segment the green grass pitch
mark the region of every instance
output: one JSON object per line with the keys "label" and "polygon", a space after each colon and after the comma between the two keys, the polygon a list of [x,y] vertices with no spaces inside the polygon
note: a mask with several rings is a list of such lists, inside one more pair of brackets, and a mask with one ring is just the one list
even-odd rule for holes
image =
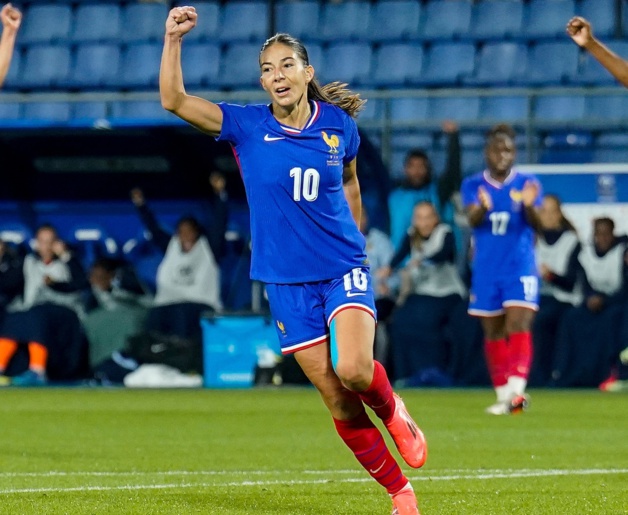
{"label": "green grass pitch", "polygon": [[[7,389],[0,392],[0,514],[93,514],[390,515],[391,505],[384,491],[359,467],[333,430],[333,425],[315,391],[309,388],[235,390],[143,391],[95,389]],[[628,514],[628,397],[623,394],[606,394],[595,391],[532,391],[531,410],[520,416],[492,417],[482,411],[494,399],[490,390],[402,390],[406,404],[426,433],[430,448],[427,464],[421,471],[405,468],[417,492],[422,514],[536,514]]]}

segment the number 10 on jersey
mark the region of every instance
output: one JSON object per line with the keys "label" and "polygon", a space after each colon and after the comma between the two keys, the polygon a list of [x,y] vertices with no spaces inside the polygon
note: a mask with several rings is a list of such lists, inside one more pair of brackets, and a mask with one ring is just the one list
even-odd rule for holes
{"label": "number 10 on jersey", "polygon": [[317,200],[320,181],[320,173],[315,169],[309,168],[304,171],[299,167],[295,167],[290,170],[290,175],[293,179],[293,199],[300,202],[301,198],[309,202]]}

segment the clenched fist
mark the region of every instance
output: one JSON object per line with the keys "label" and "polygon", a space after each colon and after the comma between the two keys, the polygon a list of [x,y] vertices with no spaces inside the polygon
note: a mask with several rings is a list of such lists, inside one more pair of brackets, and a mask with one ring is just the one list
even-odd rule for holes
{"label": "clenched fist", "polygon": [[194,7],[190,6],[175,7],[170,11],[165,25],[166,29],[166,35],[168,36],[181,37],[194,28],[196,24],[198,16]]}

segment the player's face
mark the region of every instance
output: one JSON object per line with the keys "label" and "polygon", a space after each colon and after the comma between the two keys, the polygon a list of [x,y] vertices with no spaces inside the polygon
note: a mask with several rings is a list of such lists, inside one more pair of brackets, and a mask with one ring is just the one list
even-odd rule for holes
{"label": "player's face", "polygon": [[509,136],[497,136],[490,141],[485,150],[485,155],[489,171],[502,175],[506,174],[511,168],[514,162],[516,155],[516,150],[514,142]]}
{"label": "player's face", "polygon": [[425,238],[429,237],[439,222],[438,217],[432,205],[424,204],[420,204],[414,208],[413,217],[413,225],[416,229],[421,237]]}
{"label": "player's face", "polygon": [[560,207],[554,198],[550,197],[544,197],[539,213],[540,220],[542,228],[550,230],[553,229],[560,229],[562,218]]}
{"label": "player's face", "polygon": [[601,252],[605,252],[609,250],[612,246],[615,240],[614,236],[613,231],[610,226],[606,223],[599,223],[594,225],[594,235],[593,233],[594,244],[597,250]]}
{"label": "player's face", "polygon": [[183,252],[189,252],[194,246],[198,240],[199,235],[195,228],[190,224],[185,222],[180,224],[177,230],[177,235],[179,239]]}
{"label": "player's face", "polygon": [[264,90],[268,92],[273,103],[282,107],[288,107],[296,104],[306,97],[307,86],[314,76],[314,70],[312,66],[305,66],[291,47],[280,43],[276,43],[267,48],[260,57],[261,74],[260,81]]}

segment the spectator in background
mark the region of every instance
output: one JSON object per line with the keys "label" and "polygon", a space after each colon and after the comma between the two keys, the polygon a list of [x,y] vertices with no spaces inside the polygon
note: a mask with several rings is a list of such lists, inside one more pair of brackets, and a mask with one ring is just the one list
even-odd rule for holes
{"label": "spectator in background", "polygon": [[442,385],[451,383],[451,379],[445,376],[448,355],[445,328],[456,305],[462,304],[466,291],[456,269],[454,237],[450,226],[440,222],[439,216],[434,205],[426,200],[416,205],[413,212],[412,223],[399,250],[391,261],[390,268],[382,270],[382,275],[388,274],[410,255],[410,260],[401,272],[402,283],[399,301],[401,305],[395,312],[391,325],[392,353],[396,377],[409,386],[424,384]]}
{"label": "spectator in background", "polygon": [[23,274],[22,272],[23,260],[16,251],[0,239],[0,328],[3,320],[6,308],[15,297],[21,292],[23,285]]}
{"label": "spectator in background", "polygon": [[13,54],[17,33],[21,24],[22,18],[22,13],[7,2],[0,11],[0,19],[3,27],[2,34],[0,38],[0,86],[1,88],[9,70]]}
{"label": "spectator in background", "polygon": [[628,62],[616,54],[612,51],[596,38],[593,35],[591,24],[584,18],[577,16],[571,19],[567,25],[567,32],[576,43],[581,47],[585,49],[607,69],[623,86],[628,87]]}
{"label": "spectator in background", "polygon": [[445,122],[442,129],[448,136],[448,147],[445,171],[437,181],[433,177],[432,165],[426,152],[420,149],[409,150],[404,162],[404,177],[401,182],[390,194],[388,199],[391,240],[394,246],[398,248],[410,224],[414,207],[418,202],[425,201],[431,202],[436,208],[442,219],[447,223],[453,223],[453,212],[454,208],[450,201],[453,194],[459,190],[461,181],[460,147],[458,129],[457,125],[453,122]]}
{"label": "spectator in background", "polygon": [[360,222],[360,230],[365,237],[366,243],[366,252],[369,263],[371,275],[374,281],[375,306],[378,314],[378,321],[375,338],[375,357],[384,367],[389,368],[388,357],[388,341],[386,323],[395,305],[388,279],[380,276],[380,270],[387,267],[394,253],[394,249],[389,238],[383,231],[371,226],[369,214],[366,208],[363,204]]}
{"label": "spectator in background", "polygon": [[[0,333],[0,374],[4,375],[20,343],[27,343],[29,358],[28,370],[10,379],[12,385],[40,385],[46,382],[48,372],[57,378],[66,379],[74,377],[78,373],[82,354],[83,336],[77,314],[80,310],[80,293],[87,285],[86,278],[79,262],[69,251],[65,243],[59,240],[55,228],[49,225],[43,225],[36,231],[35,252],[25,257],[22,270],[24,285],[22,294],[10,305]],[[6,377],[2,382],[8,384]]]}
{"label": "spectator in background", "polygon": [[620,328],[628,294],[628,266],[626,262],[626,243],[614,234],[614,220],[605,217],[593,219],[593,244],[584,246],[579,254],[578,259],[585,273],[584,300],[582,305],[572,309],[565,314],[559,329],[555,365],[553,373],[553,385],[561,387],[572,386],[597,386],[609,377],[612,365],[620,351]]}
{"label": "spectator in background", "polygon": [[128,337],[141,331],[143,326],[151,299],[141,286],[133,270],[116,260],[102,257],[96,260],[91,268],[89,276],[90,289],[86,292],[85,309],[86,315],[82,321],[89,344],[89,367],[94,370],[111,357],[113,353],[122,351],[126,346]]}
{"label": "spectator in background", "polygon": [[556,195],[546,194],[539,211],[540,230],[537,237],[536,248],[537,263],[541,279],[539,309],[533,325],[533,342],[534,346],[533,363],[530,374],[530,383],[539,386],[548,386],[551,376],[558,328],[565,311],[582,303],[582,282],[580,281],[582,268],[578,262],[581,246],[575,228],[562,211],[560,199]]}
{"label": "spectator in background", "polygon": [[226,199],[224,192],[225,183],[223,175],[213,175],[211,181],[216,197],[214,204],[213,226],[205,234],[198,221],[192,217],[184,217],[179,220],[175,234],[171,235],[160,227],[147,205],[142,190],[134,189],[131,194],[132,199],[146,228],[152,235],[152,240],[164,253],[164,257],[157,270],[157,284],[154,305],[149,311],[145,326],[146,331],[154,331],[164,334],[197,339],[200,346],[201,334],[199,320],[202,313],[208,311],[218,311],[222,310],[220,279],[220,270],[218,264],[226,227],[227,212]]}

